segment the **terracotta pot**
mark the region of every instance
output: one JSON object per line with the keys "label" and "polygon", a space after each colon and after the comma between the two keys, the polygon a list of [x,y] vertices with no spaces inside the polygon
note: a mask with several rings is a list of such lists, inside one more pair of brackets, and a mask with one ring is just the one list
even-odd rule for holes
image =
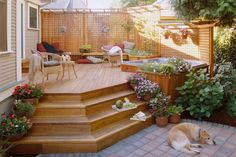
{"label": "terracotta pot", "polygon": [[155,121],[156,119],[156,123],[159,127],[163,127],[167,126],[168,122],[168,118],[166,117],[156,117]]}
{"label": "terracotta pot", "polygon": [[13,141],[17,141],[23,138],[23,136],[27,133],[22,133],[22,134],[11,136],[4,136],[4,139],[8,139],[7,140],[12,142]]}
{"label": "terracotta pot", "polygon": [[37,98],[30,98],[28,99],[22,99],[23,102],[28,103],[34,105],[38,105],[39,101],[39,99]]}
{"label": "terracotta pot", "polygon": [[145,95],[143,98],[143,100],[148,101],[153,97],[150,95]]}
{"label": "terracotta pot", "polygon": [[181,116],[177,114],[173,114],[175,115],[171,115],[169,118],[169,122],[175,124],[180,123],[181,120]]}

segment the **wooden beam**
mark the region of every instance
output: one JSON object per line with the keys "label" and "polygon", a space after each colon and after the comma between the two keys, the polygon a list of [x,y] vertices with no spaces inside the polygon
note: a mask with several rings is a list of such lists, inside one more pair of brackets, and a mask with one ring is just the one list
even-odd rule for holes
{"label": "wooden beam", "polygon": [[210,67],[210,76],[212,79],[214,72],[214,42],[213,37],[214,31],[213,33],[214,27],[210,27],[209,30],[210,35],[209,33],[210,37],[209,40],[209,51],[210,55],[209,59]]}

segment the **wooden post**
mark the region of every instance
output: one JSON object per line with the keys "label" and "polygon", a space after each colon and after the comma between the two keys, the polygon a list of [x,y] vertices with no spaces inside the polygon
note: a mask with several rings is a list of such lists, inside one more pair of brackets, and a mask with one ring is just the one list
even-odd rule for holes
{"label": "wooden post", "polygon": [[209,59],[210,67],[210,76],[212,79],[214,72],[214,41],[213,37],[214,31],[213,33],[214,27],[209,27],[209,31],[210,35],[209,38],[210,36],[209,41],[209,51],[210,55]]}

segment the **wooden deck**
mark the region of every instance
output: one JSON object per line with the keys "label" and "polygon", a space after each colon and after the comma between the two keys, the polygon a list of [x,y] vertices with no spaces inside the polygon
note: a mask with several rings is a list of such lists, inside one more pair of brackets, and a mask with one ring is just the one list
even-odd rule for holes
{"label": "wooden deck", "polygon": [[[71,71],[70,73],[71,79],[68,78],[68,74],[65,70],[65,75],[63,79],[61,80],[56,80],[56,74],[53,74],[49,75],[49,80],[45,81],[44,86],[45,93],[81,93],[93,90],[107,87],[127,82],[127,76],[130,74],[126,72],[122,72],[118,66],[111,67],[111,65],[107,63],[105,64],[76,64],[75,67],[76,72],[78,77],[77,80],[72,70]],[[40,71],[36,76],[36,83],[41,85],[42,81],[42,77]],[[28,74],[22,74],[26,84],[28,81]]]}

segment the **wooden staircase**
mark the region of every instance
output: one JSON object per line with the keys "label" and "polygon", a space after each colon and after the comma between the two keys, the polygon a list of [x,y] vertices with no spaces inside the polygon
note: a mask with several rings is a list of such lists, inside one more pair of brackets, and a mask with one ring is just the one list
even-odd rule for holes
{"label": "wooden staircase", "polygon": [[[96,152],[109,146],[117,142],[122,139],[131,135],[152,124],[153,122],[153,118],[147,111],[147,107],[145,103],[137,100],[134,91],[130,89],[129,85],[127,83],[79,94],[46,94],[42,99],[40,103],[37,107],[36,113],[33,119],[33,126],[27,136],[22,139],[14,149],[14,153],[19,154],[55,153],[90,152]],[[112,109],[111,107],[117,100],[125,97],[129,98],[133,102],[137,102],[138,108],[122,112],[118,112]],[[147,112],[148,117],[145,122],[128,120],[130,117],[139,111]]]}

